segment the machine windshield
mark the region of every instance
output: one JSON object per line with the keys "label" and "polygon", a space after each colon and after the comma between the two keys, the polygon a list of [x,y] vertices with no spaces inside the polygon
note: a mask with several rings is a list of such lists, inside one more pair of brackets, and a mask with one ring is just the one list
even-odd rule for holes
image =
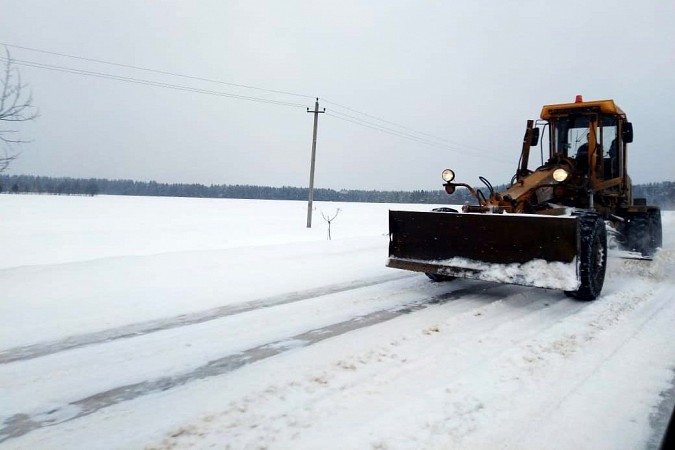
{"label": "machine windshield", "polygon": [[598,158],[605,158],[605,165],[610,171],[618,157],[618,152],[620,143],[617,137],[618,129],[617,118],[610,116],[586,114],[584,115],[571,115],[567,117],[558,118],[555,123],[555,143],[554,152],[559,153],[576,160],[582,165],[588,158],[589,141],[594,138]]}

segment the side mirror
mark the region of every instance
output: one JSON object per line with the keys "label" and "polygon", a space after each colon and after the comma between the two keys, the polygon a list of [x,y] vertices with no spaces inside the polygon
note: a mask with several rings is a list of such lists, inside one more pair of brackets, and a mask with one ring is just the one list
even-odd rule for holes
{"label": "side mirror", "polygon": [[625,122],[623,123],[622,132],[622,139],[624,143],[629,143],[633,142],[633,130],[632,123],[630,122]]}
{"label": "side mirror", "polygon": [[540,134],[540,129],[538,128],[533,128],[532,131],[530,146],[536,146],[538,143],[539,138]]}

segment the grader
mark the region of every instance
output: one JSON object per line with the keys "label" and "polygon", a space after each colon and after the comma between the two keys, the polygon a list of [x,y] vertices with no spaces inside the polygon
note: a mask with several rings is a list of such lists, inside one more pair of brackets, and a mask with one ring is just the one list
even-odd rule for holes
{"label": "grader", "polygon": [[[504,192],[497,192],[485,178],[479,177],[487,188],[487,194],[465,183],[455,182],[455,172],[447,168],[442,174],[445,191],[452,195],[457,188],[467,188],[477,204],[464,204],[461,209],[439,208],[430,212],[389,211],[389,231],[390,237],[388,267],[423,272],[434,281],[446,281],[459,277],[480,279],[563,290],[566,295],[581,300],[593,300],[600,295],[604,281],[607,262],[608,237],[630,256],[650,260],[662,242],[661,209],[646,204],[645,199],[633,198],[631,180],[627,172],[628,146],[633,140],[633,126],[613,100],[585,101],[579,94],[573,103],[544,105],[538,121],[528,120],[517,170]],[[533,171],[528,168],[531,147],[538,145],[541,129],[548,133],[548,160]],[[565,270],[573,274],[562,281]],[[550,270],[542,272],[542,265]]]}

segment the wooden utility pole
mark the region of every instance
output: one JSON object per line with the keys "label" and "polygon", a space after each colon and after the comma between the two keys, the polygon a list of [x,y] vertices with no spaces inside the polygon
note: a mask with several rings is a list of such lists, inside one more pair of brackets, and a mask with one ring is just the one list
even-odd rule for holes
{"label": "wooden utility pole", "polygon": [[315,114],[314,115],[313,138],[312,145],[310,173],[308,206],[307,221],[307,228],[311,228],[312,218],[313,191],[314,187],[314,179],[315,165],[318,119],[318,113],[325,113],[325,108],[320,112],[318,100],[320,99],[316,98],[315,106],[313,111],[310,111],[308,107],[306,112]]}

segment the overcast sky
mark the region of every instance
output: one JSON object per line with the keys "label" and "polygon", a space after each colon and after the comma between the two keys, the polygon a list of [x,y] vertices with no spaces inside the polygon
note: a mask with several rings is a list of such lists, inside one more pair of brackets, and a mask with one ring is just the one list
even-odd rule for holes
{"label": "overcast sky", "polygon": [[[298,1],[0,0],[0,40],[17,60],[210,91],[206,94],[18,65],[23,80],[29,84],[41,117],[21,129],[23,139],[32,139],[7,173],[225,184],[308,185],[313,116],[305,111],[317,96],[328,112],[319,116],[316,186],[339,189],[441,189],[440,172],[447,167],[455,169],[459,180],[476,184],[480,174],[497,184],[507,182],[515,171],[526,120],[537,118],[543,104],[573,101],[577,93],[587,100],[614,98],[635,125],[635,141],[630,147],[630,170],[634,183],[675,180],[675,3],[671,0],[549,1]],[[215,83],[30,51],[19,46],[219,81]],[[283,102],[279,104],[233,98],[229,94]],[[393,134],[380,126],[413,137],[413,141]]]}

